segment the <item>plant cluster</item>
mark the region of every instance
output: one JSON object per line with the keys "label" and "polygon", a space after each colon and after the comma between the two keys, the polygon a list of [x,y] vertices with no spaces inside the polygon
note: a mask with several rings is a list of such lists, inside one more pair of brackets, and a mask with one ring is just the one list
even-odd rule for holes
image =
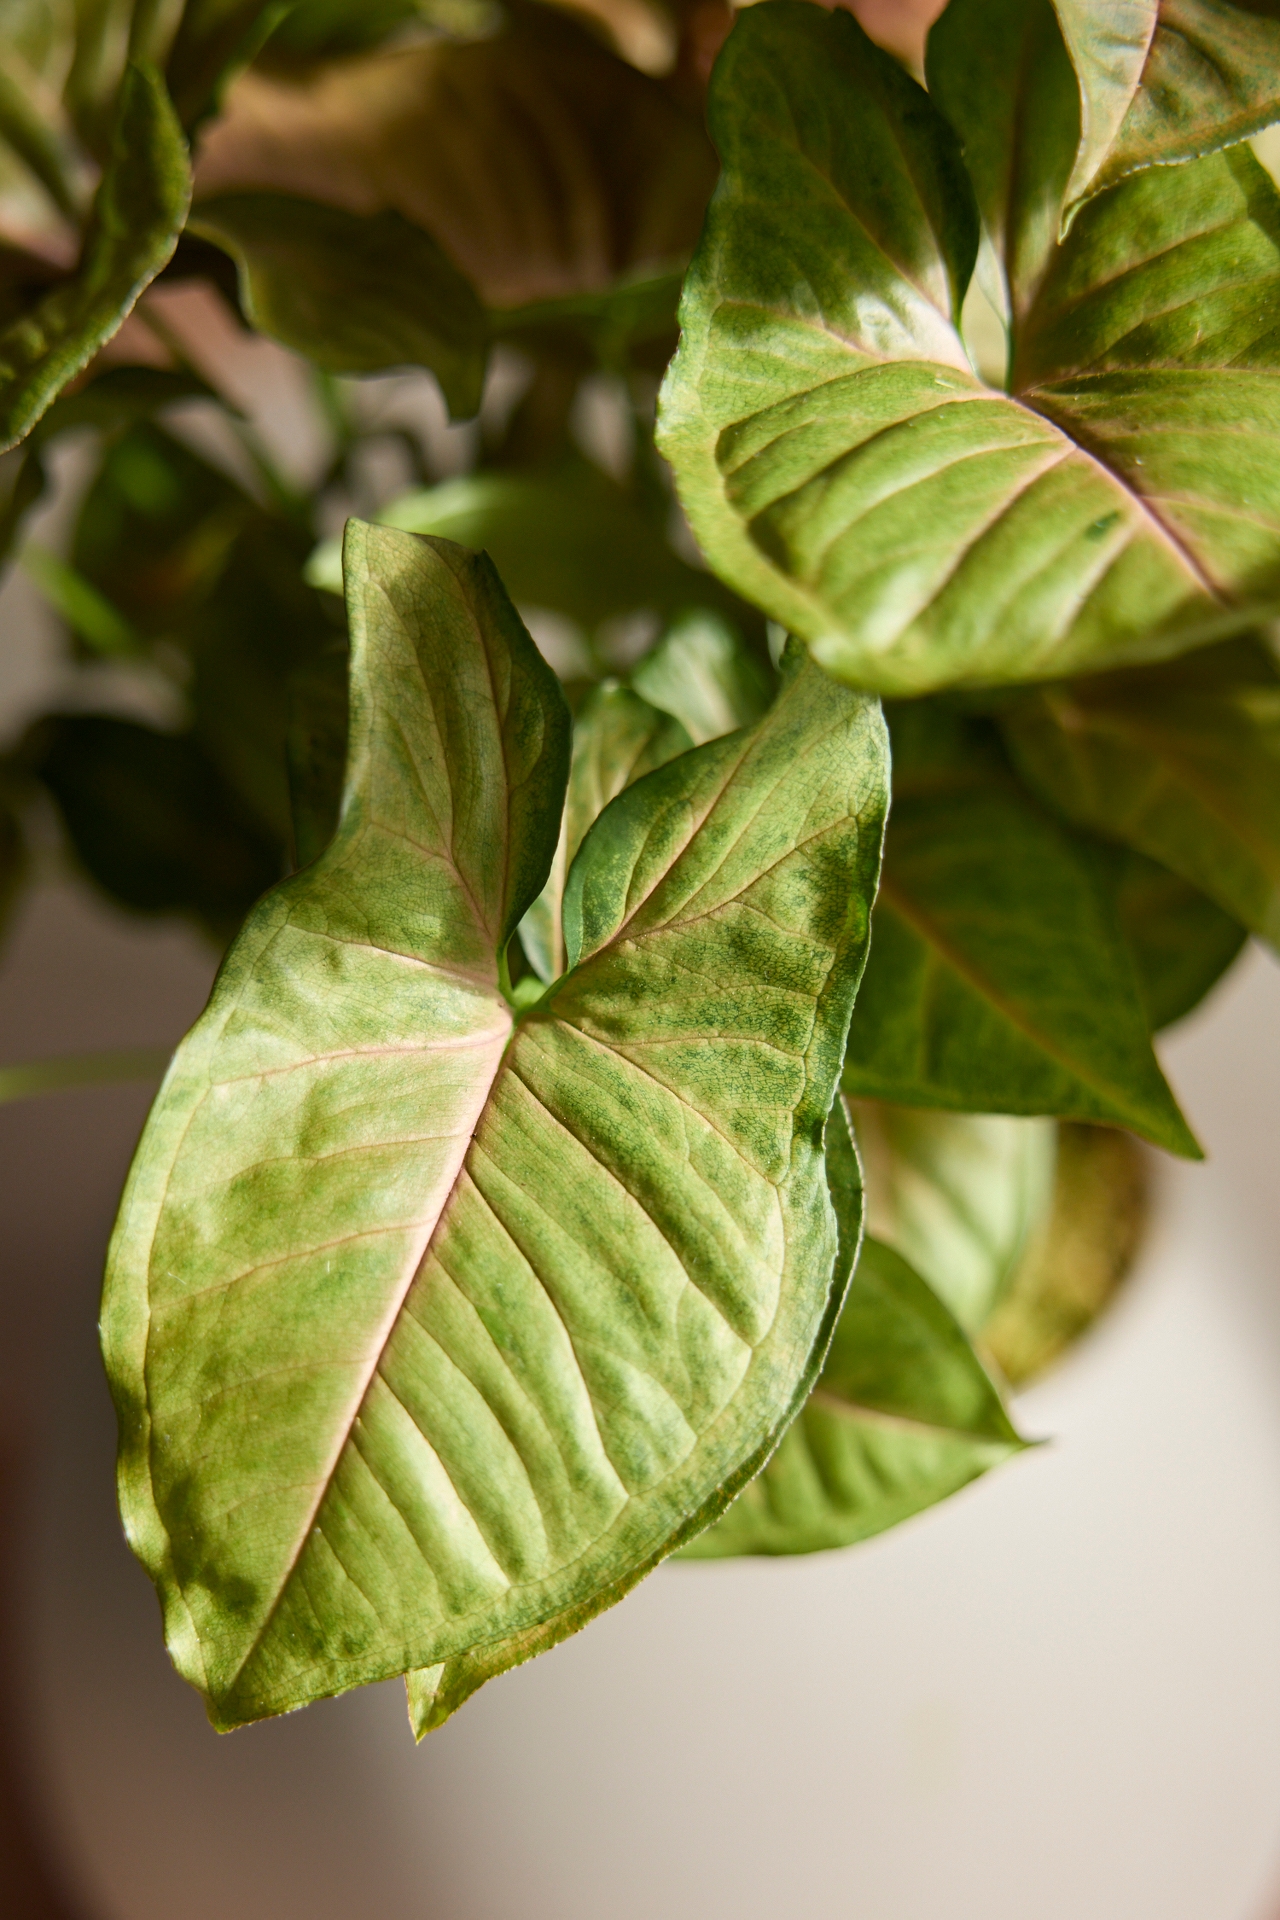
{"label": "plant cluster", "polygon": [[[1280,194],[1248,142],[1280,117],[1280,6],[1271,0],[949,0],[916,73],[843,10],[772,0],[734,16],[716,0],[592,0],[580,13],[520,0],[10,0],[0,48],[0,428],[10,448],[0,536],[65,621],[82,695],[23,731],[0,765],[0,885],[17,898],[31,825],[52,807],[81,870],[127,908],[189,915],[227,952],[207,1010],[175,1054],[136,1156],[109,1257],[103,1345],[121,1423],[120,1496],[128,1537],[159,1587],[171,1655],[223,1728],[400,1673],[420,1736],[489,1678],[578,1629],[664,1558],[807,1552],[862,1540],[944,1497],[1023,1446],[1001,1399],[1087,1324],[1125,1266],[1142,1220],[1142,1141],[1198,1156],[1151,1039],[1199,1003],[1252,935],[1280,935],[1280,677],[1268,627],[1280,604]],[[302,488],[239,413],[217,358],[171,320],[183,290],[304,359],[327,466]],[[412,367],[437,419],[425,434],[377,406],[378,374]],[[68,473],[74,526],[64,553],[28,538],[29,512]]]}

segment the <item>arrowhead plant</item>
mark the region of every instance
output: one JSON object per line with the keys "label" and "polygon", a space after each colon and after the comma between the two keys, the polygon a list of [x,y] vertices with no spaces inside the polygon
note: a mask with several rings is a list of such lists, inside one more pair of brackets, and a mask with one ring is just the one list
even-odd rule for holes
{"label": "arrowhead plant", "polygon": [[[1249,936],[1280,946],[1280,205],[1265,132],[1280,120],[1280,5],[1268,0],[949,0],[912,61],[875,43],[850,8],[765,0],[729,20],[707,84],[709,10],[669,0],[588,23],[544,1],[448,16],[414,0],[57,8],[34,4],[0,34],[0,555],[23,566],[67,631],[69,697],[0,751],[0,913],[31,883],[27,814],[52,805],[78,872],[121,908],[190,920],[223,955],[207,1008],[172,1056],[130,1171],[109,1254],[101,1334],[119,1419],[123,1525],[160,1595],[169,1652],[222,1729],[400,1674],[419,1738],[492,1678],[582,1627],[661,1563],[833,1550],[905,1522],[1024,1449],[1005,1399],[1100,1313],[1140,1241],[1149,1150],[1200,1156],[1153,1043],[1220,980]],[[315,463],[278,457],[279,419],[248,419],[231,351],[239,326],[303,382]],[[117,1056],[0,1071],[0,1099],[116,1071]],[[29,511],[65,492],[57,550],[29,538]]]}

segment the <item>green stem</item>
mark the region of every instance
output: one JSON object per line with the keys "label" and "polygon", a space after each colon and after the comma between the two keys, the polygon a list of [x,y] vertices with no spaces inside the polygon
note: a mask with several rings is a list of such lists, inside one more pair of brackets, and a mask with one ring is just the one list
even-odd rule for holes
{"label": "green stem", "polygon": [[64,1056],[0,1068],[0,1104],[66,1088],[103,1083],[116,1083],[161,1077],[169,1062],[172,1050],[168,1048],[138,1047]]}

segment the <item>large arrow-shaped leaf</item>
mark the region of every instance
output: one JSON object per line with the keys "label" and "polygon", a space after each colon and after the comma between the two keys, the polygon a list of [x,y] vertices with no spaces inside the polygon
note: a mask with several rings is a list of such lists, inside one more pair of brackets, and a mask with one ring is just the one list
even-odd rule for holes
{"label": "large arrow-shaped leaf", "polygon": [[886,796],[886,747],[877,709],[806,664],[757,727],[683,755],[615,799],[590,832],[571,873],[564,915],[571,972],[516,1028],[498,987],[500,953],[550,865],[566,771],[568,722],[557,690],[485,563],[443,543],[357,526],[346,558],[353,633],[351,749],[342,823],[327,853],[256,908],[225,964],[209,1008],[179,1052],[138,1151],[112,1249],[105,1317],[106,1354],[122,1421],[121,1490],[130,1537],[161,1590],[171,1651],[224,1727],[383,1676],[572,1631],[718,1512],[766,1454],[808,1390],[831,1312],[836,1228],[826,1190],[823,1137],[865,947]]}
{"label": "large arrow-shaped leaf", "polygon": [[834,674],[890,692],[1026,678],[1172,655],[1241,617],[1234,610],[1280,591],[1280,390],[1267,302],[1280,274],[1278,200],[1263,171],[1243,151],[1128,180],[1085,210],[1058,253],[1018,341],[1014,394],[994,393],[973,375],[953,323],[976,244],[974,207],[955,138],[929,99],[846,15],[776,0],[740,16],[713,78],[711,124],[725,165],[682,306],[684,340],[664,386],[663,441],[694,528],[719,572],[804,639]]}

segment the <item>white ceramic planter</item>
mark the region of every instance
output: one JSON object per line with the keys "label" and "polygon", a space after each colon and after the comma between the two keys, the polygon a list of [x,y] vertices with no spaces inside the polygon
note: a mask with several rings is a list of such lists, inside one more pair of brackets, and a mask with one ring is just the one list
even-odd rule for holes
{"label": "white ceramic planter", "polygon": [[[1280,973],[1258,956],[1166,1050],[1171,1073],[1214,1157],[1206,1168],[1163,1167],[1157,1224],[1138,1273],[1106,1323],[1018,1409],[1023,1427],[1053,1443],[885,1538],[840,1556],[669,1568],[565,1647],[485,1689],[448,1728],[413,1750],[398,1686],[383,1687],[221,1739],[165,1662],[154,1598],[120,1541],[111,1495],[112,1420],[93,1342],[99,1256],[146,1093],[103,1089],[3,1110],[7,1290],[25,1311],[4,1372],[33,1409],[40,1473],[25,1656],[34,1758],[60,1851],[99,1920],[651,1920],[772,1920],[798,1913],[880,1920],[1274,1920],[1280,1905],[1280,1230]],[[27,919],[3,972],[2,1056],[170,1039],[200,1003],[209,964],[184,936],[146,932],[71,895],[52,894]]]}

